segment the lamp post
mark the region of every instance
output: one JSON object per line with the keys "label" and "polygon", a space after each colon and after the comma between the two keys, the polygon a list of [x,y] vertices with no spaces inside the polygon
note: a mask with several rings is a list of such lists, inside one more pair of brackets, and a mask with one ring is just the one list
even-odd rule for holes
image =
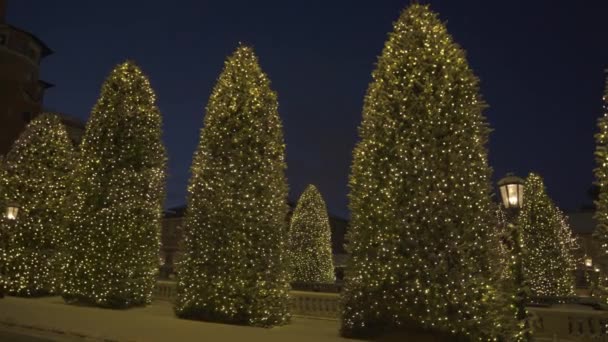
{"label": "lamp post", "polygon": [[520,208],[523,204],[523,198],[524,180],[521,178],[516,176],[509,172],[506,176],[498,181],[498,185],[503,205],[506,210],[511,212],[518,213]]}
{"label": "lamp post", "polygon": [[[19,206],[15,203],[10,202],[5,205],[4,212],[2,216],[2,220],[0,222],[0,250],[6,251],[8,247],[10,237],[10,233],[9,228],[15,223],[18,218],[19,210]],[[0,255],[0,298],[3,298],[6,290],[6,255]]]}
{"label": "lamp post", "polygon": [[524,322],[525,331],[524,334],[524,340],[531,340],[527,318],[527,314],[525,306],[528,299],[528,295],[525,288],[525,280],[523,272],[522,251],[520,229],[517,225],[517,219],[524,200],[524,180],[508,172],[506,176],[498,181],[498,186],[502,201],[502,205],[506,213],[507,223],[510,230],[510,237],[507,238],[514,258],[513,272],[515,284],[518,288],[517,299],[517,319]]}

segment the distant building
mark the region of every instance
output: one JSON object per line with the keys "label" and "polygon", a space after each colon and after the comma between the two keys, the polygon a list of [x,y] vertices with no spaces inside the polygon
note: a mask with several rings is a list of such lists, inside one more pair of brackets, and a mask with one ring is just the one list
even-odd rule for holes
{"label": "distant building", "polygon": [[[40,79],[40,64],[43,59],[53,53],[49,47],[34,34],[6,23],[6,0],[0,0],[0,155],[6,154],[29,122],[43,111],[44,91],[54,85]],[[79,144],[85,128],[84,123],[78,119],[59,113],[55,113],[61,118],[74,145]]]}
{"label": "distant building", "polygon": [[578,262],[576,269],[576,280],[578,288],[585,288],[589,286],[589,281],[595,279],[601,269],[605,272],[608,271],[608,263],[606,259],[602,254],[599,244],[593,237],[593,233],[598,223],[594,217],[594,211],[590,210],[568,213],[568,222],[572,230],[573,234],[578,240],[579,248],[576,255]]}
{"label": "distant building", "polygon": [[0,0],[0,154],[5,155],[29,121],[41,112],[45,90],[53,85],[40,79],[40,62],[52,53],[50,48],[34,34],[6,23],[6,0]]}
{"label": "distant building", "polygon": [[[176,263],[179,259],[183,236],[184,215],[186,210],[185,205],[167,210],[162,223],[160,259],[161,262],[160,273],[161,278],[173,278],[177,271]],[[334,264],[338,278],[341,278],[346,260],[346,253],[344,248],[346,231],[347,231],[348,221],[339,217],[330,216],[329,218],[332,235],[332,248],[334,256]],[[293,210],[294,204],[290,202],[290,215]]]}
{"label": "distant building", "polygon": [[160,264],[161,262],[160,273],[161,278],[172,278],[177,271],[176,267],[176,263],[180,258],[183,235],[183,224],[186,207],[185,206],[181,206],[170,209],[166,211],[162,222],[161,237]]}

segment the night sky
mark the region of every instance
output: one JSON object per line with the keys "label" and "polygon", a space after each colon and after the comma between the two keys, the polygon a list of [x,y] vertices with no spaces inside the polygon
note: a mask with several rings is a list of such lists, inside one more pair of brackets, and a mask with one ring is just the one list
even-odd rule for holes
{"label": "night sky", "polygon": [[[225,58],[236,48],[239,41],[253,46],[279,97],[280,111],[285,130],[290,198],[295,200],[309,183],[316,184],[326,199],[330,213],[347,217],[347,181],[365,92],[375,63],[394,21],[409,0],[328,1],[152,1],[116,0],[96,1],[66,0],[60,1],[8,0],[8,22],[36,34],[56,52],[42,63],[42,78],[57,85],[46,94],[46,107],[86,120],[96,100],[102,82],[115,65],[126,59],[134,59],[151,79],[164,120],[164,138],[169,154],[168,206],[184,204],[191,159],[197,143],[207,101]],[[485,113],[493,130],[488,148],[495,181],[510,170],[521,176],[535,170],[544,177],[549,193],[563,209],[572,210],[589,201],[587,191],[592,182],[595,123],[601,112],[605,70],[608,65],[607,25],[608,1],[445,1],[427,1],[447,24],[448,30],[468,54],[469,63],[481,80],[481,92],[490,106]]]}

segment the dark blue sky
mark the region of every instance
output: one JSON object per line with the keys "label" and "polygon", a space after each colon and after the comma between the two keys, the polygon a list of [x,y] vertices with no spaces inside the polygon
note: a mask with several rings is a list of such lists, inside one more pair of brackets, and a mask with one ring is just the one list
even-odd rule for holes
{"label": "dark blue sky", "polygon": [[[56,52],[41,65],[43,78],[57,86],[47,93],[46,107],[86,119],[97,97],[101,84],[114,65],[126,59],[134,59],[150,77],[164,118],[164,137],[169,154],[168,206],[184,203],[191,158],[198,140],[206,103],[226,56],[232,52],[240,41],[252,45],[278,93],[287,146],[288,177],[292,199],[296,199],[308,183],[317,183],[333,214],[347,216],[347,180],[359,123],[363,98],[374,64],[394,21],[409,0],[323,1],[154,1],[116,0],[96,1],[66,0],[60,1],[8,0],[8,22],[38,35]],[[563,209],[573,209],[588,201],[586,193],[592,181],[595,122],[601,114],[601,100],[608,57],[607,1],[444,1],[427,1],[448,25],[448,30],[467,51],[470,63],[481,80],[482,94],[490,106],[485,113],[493,129],[489,146],[495,180],[511,170],[522,176],[533,170],[544,176],[549,193]]]}

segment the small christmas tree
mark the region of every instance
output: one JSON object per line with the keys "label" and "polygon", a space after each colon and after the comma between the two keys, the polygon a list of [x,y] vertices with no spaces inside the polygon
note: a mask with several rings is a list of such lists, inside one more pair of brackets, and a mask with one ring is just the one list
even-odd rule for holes
{"label": "small christmas tree", "polygon": [[467,63],[464,52],[453,40],[440,20],[427,6],[414,4],[405,10],[394,26],[373,73],[364,103],[363,120],[359,129],[361,141],[356,145],[350,180],[350,207],[352,216],[347,249],[351,256],[347,266],[345,287],[343,293],[342,334],[346,336],[367,336],[393,329],[430,330],[477,339],[496,338],[498,322],[515,317],[504,317],[500,306],[500,287],[492,269],[499,258],[492,232],[495,221],[492,210],[490,176],[486,147],[489,131],[482,111],[485,103],[480,99],[478,81]]}
{"label": "small christmas tree", "polygon": [[523,273],[533,296],[568,296],[574,294],[574,273],[575,261],[573,255],[576,245],[562,213],[552,202],[546,193],[541,176],[531,173],[526,180],[524,187],[523,204],[518,220],[518,226],[521,232],[523,259]]}
{"label": "small christmas tree", "polygon": [[317,283],[333,283],[335,279],[331,241],[331,231],[325,203],[320,193],[314,185],[309,185],[301,196],[296,207],[291,220],[291,227],[289,233],[289,255],[291,278],[292,282]]}
{"label": "small christmas tree", "polygon": [[251,47],[240,46],[227,60],[209,100],[199,145],[194,157],[188,195],[188,206],[184,229],[185,247],[178,276],[178,295],[175,310],[178,317],[261,326],[269,326],[286,323],[289,318],[288,275],[285,258],[287,201],[284,154],[285,147],[276,94],[270,87],[270,81],[262,71]]}
{"label": "small christmas tree", "polygon": [[101,95],[91,114],[81,145],[80,156],[73,180],[74,194],[68,229],[67,249],[70,253],[70,258],[65,268],[64,298],[69,302],[75,301],[99,306],[120,308],[150,303],[158,269],[162,207],[164,199],[165,152],[161,139],[161,115],[155,103],[155,96],[148,80],[133,62],[126,62],[116,67],[102,86]]}
{"label": "small christmas tree", "polygon": [[10,227],[7,252],[6,271],[9,292],[15,295],[26,296],[44,295],[54,292],[60,284],[59,273],[59,266],[63,260],[60,252],[64,234],[63,230],[67,195],[69,187],[69,178],[73,163],[74,154],[73,147],[66,131],[59,117],[51,114],[42,114],[32,121],[18,139],[6,157],[6,172],[3,197],[10,203],[17,203],[19,208],[18,219]]}

